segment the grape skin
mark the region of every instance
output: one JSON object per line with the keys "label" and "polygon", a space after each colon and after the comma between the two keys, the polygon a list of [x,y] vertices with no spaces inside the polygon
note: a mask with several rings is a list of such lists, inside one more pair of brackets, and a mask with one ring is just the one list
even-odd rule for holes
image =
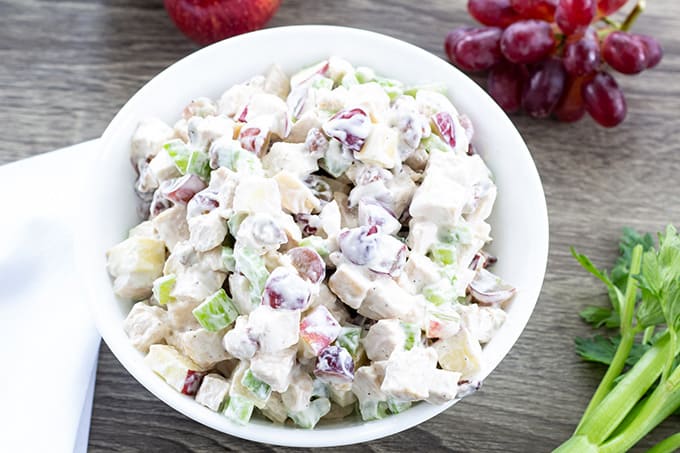
{"label": "grape skin", "polygon": [[506,27],[520,18],[516,11],[511,6],[510,0],[469,0],[467,7],[471,16],[484,25],[491,26]]}
{"label": "grape skin", "polygon": [[613,127],[619,124],[625,117],[627,109],[625,98],[614,78],[608,73],[600,72],[589,82],[583,85],[582,93],[586,109],[593,119],[604,127]]}
{"label": "grape skin", "polygon": [[594,19],[596,11],[596,5],[595,0],[559,0],[555,13],[555,21],[563,32],[568,35],[572,35],[585,29]]}
{"label": "grape skin", "polygon": [[616,31],[609,34],[605,39],[602,46],[602,54],[603,58],[611,67],[620,72],[626,74],[636,74],[644,70],[646,66],[645,49],[644,45],[631,34],[620,31]]}
{"label": "grape skin", "polygon": [[522,105],[525,111],[531,116],[537,118],[541,118],[549,116],[552,112],[561,98],[563,93],[566,79],[566,73],[560,60],[552,58],[538,64],[531,73],[524,89],[522,100]]}
{"label": "grape skin", "polygon": [[500,46],[502,54],[510,61],[516,63],[533,63],[541,60],[548,55],[554,48],[555,44],[555,40],[552,29],[548,22],[533,19],[516,22],[504,30],[501,39]]}
{"label": "grape skin", "polygon": [[447,36],[445,42],[445,50],[450,61],[460,68],[469,71],[478,71],[488,69],[502,60],[500,44],[502,29],[497,27],[479,27],[475,28],[470,28],[460,29],[450,32]]}
{"label": "grape skin", "polygon": [[487,88],[489,93],[504,111],[511,113],[518,111],[521,105],[522,90],[527,74],[526,69],[522,66],[506,62],[496,66],[490,71],[487,82]]}
{"label": "grape skin", "polygon": [[567,44],[565,48],[563,59],[564,66],[568,73],[575,76],[579,76],[591,73],[596,71],[600,63],[601,56],[600,51],[600,46],[594,29],[589,29],[581,39]]}

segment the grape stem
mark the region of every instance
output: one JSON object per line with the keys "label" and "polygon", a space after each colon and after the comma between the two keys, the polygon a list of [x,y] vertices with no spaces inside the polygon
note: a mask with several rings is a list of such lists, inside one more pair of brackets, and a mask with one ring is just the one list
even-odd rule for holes
{"label": "grape stem", "polygon": [[639,0],[638,2],[628,15],[620,27],[620,31],[628,31],[637,19],[639,15],[643,12],[646,6],[646,0]]}

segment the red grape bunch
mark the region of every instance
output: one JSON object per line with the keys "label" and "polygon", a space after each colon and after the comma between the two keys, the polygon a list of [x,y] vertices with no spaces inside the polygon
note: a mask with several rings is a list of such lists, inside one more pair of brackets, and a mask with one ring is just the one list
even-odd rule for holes
{"label": "red grape bunch", "polygon": [[516,112],[522,109],[532,117],[541,118],[552,115],[560,121],[570,122],[580,120],[587,111],[594,120],[605,127],[615,127],[625,118],[627,108],[624,96],[615,79],[606,71],[609,67],[623,74],[635,74],[657,65],[663,56],[661,46],[653,37],[628,32],[630,27],[644,8],[644,0],[639,0],[623,22],[619,23],[608,17],[622,8],[628,0],[468,0],[468,12],[484,26],[459,28],[448,32],[445,42],[445,50],[450,61],[461,69],[472,72],[488,70],[487,91],[506,112]]}

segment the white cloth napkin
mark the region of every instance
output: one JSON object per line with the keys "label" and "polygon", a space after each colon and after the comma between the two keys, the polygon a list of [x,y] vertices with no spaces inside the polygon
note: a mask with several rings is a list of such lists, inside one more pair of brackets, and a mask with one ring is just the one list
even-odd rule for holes
{"label": "white cloth napkin", "polygon": [[84,212],[79,204],[87,162],[92,158],[97,141],[95,140],[0,167],[0,192],[2,198],[0,220],[0,404],[0,452],[85,452],[87,447],[99,338],[83,296],[74,262],[75,224]]}

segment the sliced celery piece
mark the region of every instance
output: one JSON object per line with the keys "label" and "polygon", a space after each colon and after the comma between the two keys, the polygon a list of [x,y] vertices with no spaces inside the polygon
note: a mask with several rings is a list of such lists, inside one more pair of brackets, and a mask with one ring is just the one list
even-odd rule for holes
{"label": "sliced celery piece", "polygon": [[213,332],[218,331],[230,325],[237,318],[239,314],[233,303],[227,295],[224,289],[220,289],[195,308],[193,309],[192,313],[202,327],[209,331]]}
{"label": "sliced celery piece", "polygon": [[370,82],[374,80],[376,76],[374,71],[370,68],[366,67],[358,67],[355,72],[355,76],[359,83],[361,84]]}
{"label": "sliced celery piece", "polygon": [[244,374],[241,380],[241,384],[259,401],[265,403],[271,394],[271,387],[266,383],[262,381],[254,375],[249,368]]}
{"label": "sliced celery piece", "polygon": [[344,348],[354,357],[355,357],[359,347],[360,341],[361,327],[352,325],[348,325],[342,327],[341,331],[336,341],[338,345]]}
{"label": "sliced celery piece", "polygon": [[221,257],[224,269],[229,272],[235,272],[236,268],[236,264],[234,256],[234,251],[232,247],[224,246],[223,245],[222,250]]}
{"label": "sliced celery piece", "polygon": [[310,402],[309,406],[302,411],[289,413],[290,418],[299,426],[303,428],[310,429],[314,427],[318,423],[320,419],[330,411],[331,406],[330,401],[326,398],[319,398]]}
{"label": "sliced celery piece", "polygon": [[154,296],[160,305],[164,305],[175,300],[170,294],[175,285],[176,277],[173,273],[168,275],[159,277],[153,283],[152,291]]}
{"label": "sliced celery piece", "polygon": [[312,87],[316,89],[320,89],[324,88],[330,90],[334,89],[333,88],[334,82],[332,79],[325,77],[317,77],[313,80],[312,85]]}
{"label": "sliced celery piece", "polygon": [[398,414],[411,407],[412,403],[408,401],[401,401],[391,398],[387,402],[387,406],[389,410],[392,414]]}
{"label": "sliced celery piece", "polygon": [[330,393],[327,384],[316,377],[313,381],[312,398],[330,398]]}
{"label": "sliced celery piece", "polygon": [[261,296],[269,274],[265,266],[264,259],[256,252],[252,249],[245,247],[237,247],[234,251],[236,270],[244,275],[248,280],[255,293],[259,296]]}
{"label": "sliced celery piece", "polygon": [[405,335],[404,350],[411,350],[416,344],[420,342],[421,335],[421,331],[419,327],[414,323],[409,323],[401,322],[400,324],[403,331]]}
{"label": "sliced celery piece", "polygon": [[333,139],[330,143],[324,157],[319,160],[319,164],[323,169],[336,178],[340,177],[350,166],[353,160],[352,152],[346,152],[343,150],[341,145],[337,140]]}
{"label": "sliced celery piece", "polygon": [[163,147],[168,153],[173,160],[177,168],[182,175],[186,174],[191,152],[187,145],[181,139],[174,139],[165,143]]}
{"label": "sliced celery piece", "polygon": [[448,91],[447,87],[443,84],[437,83],[430,84],[426,84],[416,85],[408,87],[404,90],[404,94],[409,95],[415,97],[416,93],[421,90],[425,90],[438,92],[442,94],[447,95]]}
{"label": "sliced celery piece", "polygon": [[328,256],[330,252],[326,244],[326,240],[318,236],[312,235],[304,238],[299,242],[299,246],[304,247],[309,247],[315,250],[319,255],[323,257]]}
{"label": "sliced celery piece", "polygon": [[422,293],[429,302],[437,306],[454,301],[456,298],[454,289],[449,280],[442,280],[422,288]]}
{"label": "sliced celery piece", "polygon": [[376,77],[374,81],[380,85],[392,101],[404,93],[404,88],[402,83],[396,80],[380,77]]}
{"label": "sliced celery piece", "polygon": [[236,213],[231,215],[227,222],[229,232],[232,237],[236,238],[240,226],[243,221],[249,214],[243,213]]}
{"label": "sliced celery piece", "polygon": [[424,148],[428,153],[434,150],[438,150],[444,152],[450,152],[451,148],[438,136],[434,134],[432,134],[426,138],[422,139],[421,143]]}
{"label": "sliced celery piece", "polygon": [[385,418],[388,414],[388,404],[384,401],[379,401],[372,400],[368,401],[365,401],[359,405],[359,409],[363,420],[366,421],[380,419]]}
{"label": "sliced celery piece", "polygon": [[251,417],[253,412],[254,406],[253,402],[240,395],[232,395],[230,398],[225,410],[224,409],[223,415],[236,423],[243,425],[247,424]]}
{"label": "sliced celery piece", "polygon": [[353,73],[348,73],[343,76],[343,77],[341,81],[341,85],[346,88],[350,88],[351,86],[359,84],[359,82],[355,74]]}
{"label": "sliced celery piece", "polygon": [[190,153],[187,163],[186,169],[186,173],[194,174],[198,176],[205,181],[208,182],[210,178],[210,171],[209,158],[207,154],[201,151],[195,150]]}
{"label": "sliced celery piece", "polygon": [[455,264],[456,260],[457,252],[455,245],[444,243],[437,243],[430,247],[430,256],[433,261],[441,265],[447,266]]}

